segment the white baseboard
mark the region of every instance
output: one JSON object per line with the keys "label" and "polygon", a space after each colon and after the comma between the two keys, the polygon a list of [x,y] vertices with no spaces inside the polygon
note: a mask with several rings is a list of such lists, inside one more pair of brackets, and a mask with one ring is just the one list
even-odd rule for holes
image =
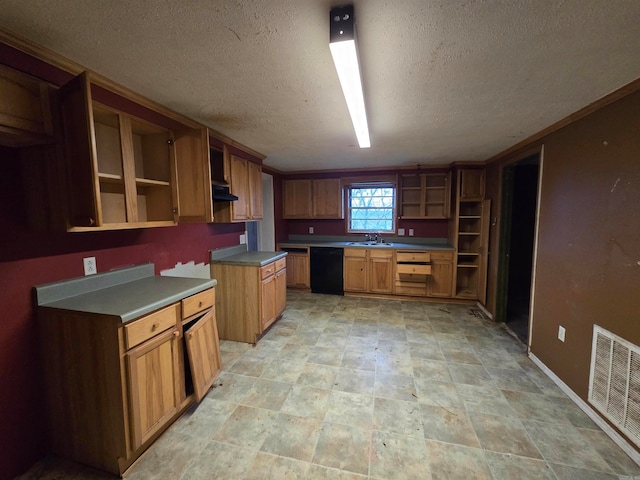
{"label": "white baseboard", "polygon": [[636,463],[640,466],[640,453],[622,436],[616,431],[582,399],[572,390],[552,371],[539,359],[533,353],[529,352],[529,357],[564,393],[568,395],[571,400],[595,423]]}
{"label": "white baseboard", "polygon": [[476,303],[476,304],[479,309],[490,319],[493,320],[493,316],[486,308],[486,307],[479,302]]}

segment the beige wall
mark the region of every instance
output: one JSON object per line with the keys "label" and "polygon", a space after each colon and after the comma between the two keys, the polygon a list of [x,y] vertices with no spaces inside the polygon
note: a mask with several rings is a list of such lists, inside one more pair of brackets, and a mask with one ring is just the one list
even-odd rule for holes
{"label": "beige wall", "polygon": [[[530,351],[586,402],[588,387],[593,324],[597,324],[640,346],[640,93],[633,93],[545,137],[533,147],[544,145],[535,284],[533,326]],[[488,309],[495,313],[498,252],[497,225],[491,230]],[[488,192],[497,207],[491,216],[499,216],[500,167],[514,160],[512,155],[488,166]],[[557,339],[558,325],[566,327],[566,340],[563,344]]]}

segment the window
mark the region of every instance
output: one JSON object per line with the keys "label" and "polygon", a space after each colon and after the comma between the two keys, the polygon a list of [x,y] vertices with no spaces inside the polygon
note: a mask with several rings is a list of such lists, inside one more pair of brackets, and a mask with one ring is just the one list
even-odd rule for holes
{"label": "window", "polygon": [[377,232],[386,233],[395,233],[395,185],[388,183],[379,183],[375,184],[371,184],[350,185],[348,192],[348,233],[354,233]]}

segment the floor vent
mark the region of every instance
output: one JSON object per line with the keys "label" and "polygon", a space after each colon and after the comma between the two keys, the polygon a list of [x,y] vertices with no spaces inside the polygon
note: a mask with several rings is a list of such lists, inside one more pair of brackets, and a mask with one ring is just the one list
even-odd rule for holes
{"label": "floor vent", "polygon": [[487,318],[481,310],[477,309],[470,309],[469,312],[469,314],[476,317],[476,318],[483,319],[487,319]]}
{"label": "floor vent", "polygon": [[591,364],[588,401],[632,441],[640,447],[640,348],[618,336],[594,324],[594,331],[591,356]]}

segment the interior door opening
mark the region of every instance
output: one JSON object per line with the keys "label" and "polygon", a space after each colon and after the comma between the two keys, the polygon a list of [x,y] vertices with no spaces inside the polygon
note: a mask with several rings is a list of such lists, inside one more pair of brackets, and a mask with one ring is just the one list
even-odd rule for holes
{"label": "interior door opening", "polygon": [[528,344],[533,266],[540,158],[538,153],[504,168],[502,184],[503,190],[502,207],[500,257],[498,294],[498,321],[504,321],[523,343]]}

